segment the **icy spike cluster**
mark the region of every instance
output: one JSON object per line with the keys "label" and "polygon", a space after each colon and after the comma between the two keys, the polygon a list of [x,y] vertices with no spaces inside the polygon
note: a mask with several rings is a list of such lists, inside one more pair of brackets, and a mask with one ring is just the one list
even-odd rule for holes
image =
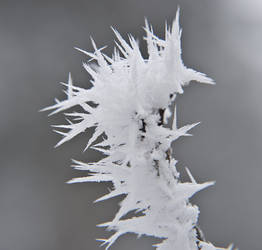
{"label": "icy spike cluster", "polygon": [[[171,143],[181,136],[187,136],[189,130],[197,124],[177,128],[175,111],[169,109],[171,105],[175,100],[176,94],[183,94],[183,88],[192,80],[209,84],[215,83],[203,74],[195,71],[184,66],[181,57],[181,47],[180,43],[181,33],[179,26],[179,11],[172,27],[166,27],[164,40],[154,35],[152,28],[146,21],[145,27],[148,56],[145,60],[141,54],[137,41],[130,35],[127,43],[114,28],[113,30],[117,38],[116,47],[112,58],[102,53],[102,49],[98,49],[93,41],[94,52],[90,53],[79,49],[97,63],[96,67],[89,63],[84,63],[84,67],[91,76],[93,86],[89,89],[85,89],[74,86],[70,75],[67,85],[67,99],[63,101],[58,101],[52,106],[43,110],[52,110],[51,115],[79,105],[83,112],[65,113],[69,124],[56,126],[63,137],[58,146],[90,128],[95,126],[95,131],[86,147],[100,151],[106,156],[99,161],[92,163],[84,163],[74,160],[74,168],[87,171],[89,176],[72,179],[69,183],[82,182],[112,182],[114,189],[96,201],[100,201],[121,195],[125,197],[120,204],[119,210],[112,221],[99,225],[115,232],[109,239],[102,240],[107,249],[115,242],[118,237],[126,233],[134,233],[138,235],[147,235],[162,239],[161,243],[154,246],[159,250],[211,250],[218,249],[197,235],[198,207],[190,204],[189,199],[197,192],[213,184],[212,182],[198,184],[187,169],[191,182],[182,182],[176,169],[176,160],[172,157]],[[173,116],[173,123],[172,128],[167,128],[167,123]],[[125,217],[129,214],[134,214],[130,219]],[[102,142],[97,140],[103,134]]]}

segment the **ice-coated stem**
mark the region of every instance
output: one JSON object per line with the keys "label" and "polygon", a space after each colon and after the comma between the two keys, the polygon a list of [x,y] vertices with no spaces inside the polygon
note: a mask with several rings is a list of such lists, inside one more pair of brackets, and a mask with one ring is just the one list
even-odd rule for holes
{"label": "ice-coated stem", "polygon": [[[117,39],[116,46],[112,59],[104,54],[92,40],[94,49],[93,53],[77,49],[93,59],[92,63],[83,63],[85,69],[92,77],[92,88],[86,89],[75,86],[70,74],[67,86],[67,99],[63,101],[58,101],[52,106],[48,107],[42,110],[52,110],[52,114],[67,110],[79,105],[83,111],[64,114],[68,117],[68,124],[54,126],[64,131],[58,131],[63,137],[57,145],[63,144],[91,127],[95,127],[95,131],[87,144],[86,149],[91,148],[101,152],[106,156],[97,162],[91,163],[84,163],[74,160],[74,169],[88,171],[88,176],[73,179],[68,183],[83,182],[112,182],[113,188],[110,192],[96,201],[101,201],[120,195],[124,195],[118,211],[112,221],[99,225],[115,232],[109,239],[99,239],[105,243],[107,250],[122,234],[131,233],[152,236],[162,240],[159,244],[153,245],[159,250],[213,250],[218,249],[204,239],[203,235],[197,225],[199,210],[197,206],[190,203],[189,199],[197,192],[215,183],[213,182],[197,183],[190,171],[186,169],[191,182],[184,182],[179,178],[179,174],[176,168],[176,161],[172,153],[171,143],[182,136],[189,136],[188,131],[199,123],[195,123],[178,128],[176,110],[170,111],[177,95],[184,93],[184,87],[192,81],[214,84],[213,80],[202,73],[197,72],[184,66],[181,56],[181,31],[179,27],[179,9],[172,27],[166,26],[165,39],[161,39],[154,35],[152,28],[146,20],[145,27],[148,56],[145,60],[142,55],[136,39],[129,35],[129,42],[125,41],[117,31],[113,29]],[[170,129],[167,125],[173,115],[173,120]],[[103,140],[98,140],[103,134]],[[94,67],[93,60],[97,63]],[[231,245],[226,249],[232,249]]]}

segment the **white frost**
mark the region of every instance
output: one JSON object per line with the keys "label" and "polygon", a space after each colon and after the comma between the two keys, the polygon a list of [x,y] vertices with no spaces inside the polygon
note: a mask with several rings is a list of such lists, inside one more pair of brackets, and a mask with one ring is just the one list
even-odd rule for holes
{"label": "white frost", "polygon": [[[213,184],[213,182],[198,184],[187,168],[191,182],[182,182],[176,169],[176,161],[172,156],[171,143],[181,136],[188,136],[188,131],[197,124],[177,128],[176,115],[174,111],[172,129],[166,127],[171,116],[170,107],[177,94],[183,94],[183,87],[193,80],[213,85],[214,81],[203,74],[184,66],[181,57],[181,31],[179,27],[179,10],[171,27],[166,27],[165,39],[161,39],[154,35],[152,27],[146,22],[145,26],[148,55],[146,59],[142,56],[137,42],[131,35],[127,43],[117,31],[113,29],[118,40],[114,54],[111,58],[103,54],[102,49],[98,49],[93,41],[94,53],[88,52],[78,49],[97,62],[96,68],[88,63],[83,66],[91,76],[93,87],[89,89],[85,89],[74,86],[70,74],[67,86],[67,99],[59,102],[43,110],[52,110],[52,114],[63,111],[79,105],[83,111],[65,114],[69,120],[68,124],[55,126],[68,132],[60,132],[63,136],[62,140],[56,145],[60,145],[90,128],[95,126],[95,131],[87,146],[104,153],[105,157],[98,162],[86,164],[78,161],[74,161],[74,168],[89,171],[89,175],[85,177],[72,179],[69,183],[82,182],[113,182],[114,189],[96,201],[101,201],[120,195],[125,194],[119,210],[112,221],[100,225],[116,232],[109,239],[103,240],[107,250],[116,241],[118,237],[126,233],[153,236],[164,240],[155,246],[159,250],[175,249],[179,250],[216,249],[211,243],[204,242],[198,238],[196,229],[199,211],[198,207],[190,204],[189,199],[197,192]],[[132,211],[138,213],[128,220],[123,217]],[[100,134],[105,137],[103,141],[95,144]]]}

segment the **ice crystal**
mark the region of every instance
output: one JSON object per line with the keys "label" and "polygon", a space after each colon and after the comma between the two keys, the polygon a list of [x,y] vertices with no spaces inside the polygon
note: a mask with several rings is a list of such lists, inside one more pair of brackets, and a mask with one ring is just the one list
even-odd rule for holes
{"label": "ice crystal", "polygon": [[[79,49],[97,63],[95,67],[90,63],[83,63],[84,68],[91,75],[93,87],[86,89],[74,86],[70,74],[67,86],[67,99],[63,101],[58,101],[53,105],[43,110],[52,110],[51,115],[79,105],[83,112],[66,113],[69,123],[65,125],[55,126],[59,129],[66,129],[67,132],[58,131],[63,137],[58,146],[90,128],[95,127],[94,132],[86,147],[100,151],[106,156],[99,161],[92,163],[84,163],[74,160],[74,167],[79,170],[88,170],[89,176],[73,179],[68,183],[85,182],[112,182],[113,188],[110,192],[96,201],[101,201],[120,195],[124,195],[118,211],[112,221],[99,225],[115,232],[109,239],[103,240],[107,250],[120,236],[126,233],[134,233],[138,235],[147,235],[162,239],[162,242],[154,246],[159,250],[175,249],[179,250],[216,249],[211,243],[206,242],[200,234],[197,225],[199,210],[197,206],[191,204],[189,200],[195,193],[213,184],[213,182],[197,183],[187,168],[191,182],[181,182],[176,167],[176,161],[172,154],[171,143],[180,137],[189,135],[188,131],[197,124],[187,125],[178,129],[176,123],[176,112],[169,109],[175,101],[176,94],[183,94],[183,87],[192,81],[213,84],[213,80],[203,74],[184,66],[181,57],[181,31],[179,27],[179,10],[171,27],[166,26],[164,40],[154,35],[152,28],[146,20],[145,25],[148,58],[143,58],[137,41],[130,35],[127,43],[115,29],[113,29],[117,39],[115,51],[111,59],[98,48],[93,40],[94,53]],[[169,119],[173,119],[171,129],[167,126]],[[135,215],[130,218],[125,218],[131,211]],[[97,140],[100,135],[104,135],[102,142]]]}

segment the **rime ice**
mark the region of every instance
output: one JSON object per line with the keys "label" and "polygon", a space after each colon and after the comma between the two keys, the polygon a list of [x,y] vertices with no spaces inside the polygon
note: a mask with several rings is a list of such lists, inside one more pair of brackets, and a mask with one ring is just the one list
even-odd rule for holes
{"label": "rime ice", "polygon": [[[117,39],[116,47],[112,58],[102,53],[102,49],[98,49],[93,41],[94,52],[92,53],[78,49],[97,62],[96,68],[87,62],[84,67],[92,78],[92,88],[85,89],[74,86],[70,74],[67,86],[67,99],[59,102],[43,110],[53,110],[51,114],[63,111],[78,105],[82,108],[82,112],[66,113],[68,124],[55,126],[68,132],[57,131],[64,136],[57,145],[61,144],[84,132],[89,128],[95,127],[95,131],[92,137],[88,142],[86,148],[92,148],[104,153],[105,157],[97,162],[91,163],[73,162],[76,169],[90,171],[88,176],[71,180],[70,183],[81,182],[113,182],[114,189],[96,201],[100,201],[124,194],[125,196],[116,215],[113,220],[101,225],[115,232],[109,239],[103,240],[107,250],[116,241],[118,237],[126,233],[134,233],[140,235],[147,235],[162,239],[162,242],[154,246],[159,250],[168,250],[175,249],[179,250],[216,249],[212,244],[198,238],[196,229],[199,211],[198,207],[189,203],[189,199],[197,192],[213,184],[213,182],[198,184],[187,169],[191,182],[182,182],[176,169],[176,161],[172,154],[171,143],[181,136],[187,136],[189,130],[197,124],[176,128],[176,117],[174,113],[172,129],[165,126],[172,115],[169,107],[175,100],[177,94],[183,94],[183,88],[191,81],[213,84],[213,80],[202,74],[184,66],[181,57],[181,31],[179,27],[179,10],[171,28],[166,26],[165,39],[161,39],[154,35],[152,28],[146,20],[145,27],[148,56],[145,60],[142,56],[137,42],[131,35],[127,43],[117,31],[113,29]],[[122,218],[130,212],[134,212],[138,215],[128,219]],[[102,142],[96,142],[100,134],[105,136]]]}

